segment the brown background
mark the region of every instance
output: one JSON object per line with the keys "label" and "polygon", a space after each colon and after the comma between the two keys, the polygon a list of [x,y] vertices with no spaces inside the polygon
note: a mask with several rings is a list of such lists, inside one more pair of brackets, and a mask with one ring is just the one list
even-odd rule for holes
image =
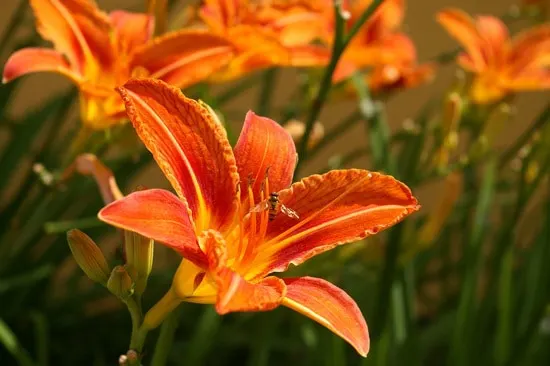
{"label": "brown background", "polygon": [[[514,4],[520,1],[506,0],[408,0],[405,30],[416,43],[420,60],[426,60],[441,52],[454,49],[457,45],[442,29],[436,22],[434,17],[437,11],[445,7],[459,7],[472,14],[479,13],[502,15]],[[414,115],[428,99],[444,92],[451,82],[453,74],[456,69],[453,64],[440,70],[432,84],[404,92],[391,99],[387,106],[388,116],[392,129],[396,129],[408,118]],[[12,107],[15,113],[20,113],[31,106],[35,105],[47,96],[68,86],[68,82],[61,76],[43,73],[26,77]],[[500,147],[508,145],[518,133],[525,129],[548,99],[548,92],[521,94],[518,99],[517,113],[513,122],[503,128],[502,134],[497,142]],[[363,126],[359,125],[344,136],[336,141],[308,167],[309,173],[326,165],[327,158],[336,153],[342,154],[366,143]],[[354,108],[353,101],[333,103],[325,108],[320,119],[327,130]],[[118,8],[140,11],[145,10],[145,1],[131,0],[98,0],[99,6],[106,10]],[[285,71],[276,88],[276,104],[281,105],[293,89],[284,86],[292,85],[294,74],[290,71]],[[243,117],[246,110],[254,108],[256,101],[256,92],[251,90],[226,108],[242,112]],[[13,0],[0,0],[0,28],[5,27],[19,1]],[[153,166],[145,175],[148,186],[167,186],[165,181]],[[423,188],[419,194],[424,207],[428,206],[432,193],[426,195]],[[358,167],[368,168],[368,160],[359,160],[354,164]],[[0,61],[3,66],[8,55],[0,55]],[[34,20],[29,16],[26,20],[31,28]],[[234,120],[235,125],[242,122]],[[191,1],[182,1],[183,5]]]}

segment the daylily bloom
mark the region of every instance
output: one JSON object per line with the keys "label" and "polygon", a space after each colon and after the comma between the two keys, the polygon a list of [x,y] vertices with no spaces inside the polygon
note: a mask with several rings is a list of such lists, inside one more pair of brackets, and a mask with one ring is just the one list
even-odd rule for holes
{"label": "daylily bloom", "polygon": [[207,28],[213,33],[226,38],[234,44],[237,51],[236,57],[228,64],[227,68],[215,75],[214,79],[219,80],[235,79],[245,73],[273,66],[294,66],[298,67],[319,66],[325,65],[329,61],[330,53],[326,47],[312,44],[315,39],[320,38],[325,31],[326,19],[324,8],[320,6],[323,1],[292,0],[264,1],[245,0],[205,0],[199,10],[199,17]]}
{"label": "daylily bloom", "polygon": [[457,9],[448,9],[438,13],[438,20],[451,36],[463,45],[465,51],[458,56],[458,62],[462,68],[475,74],[470,91],[470,95],[473,101],[481,104],[495,102],[509,94],[517,91],[546,89],[550,88],[550,25],[548,23],[523,31],[511,39],[506,27],[501,20],[492,16],[478,16],[474,19],[464,12]]}
{"label": "daylily bloom", "polygon": [[98,9],[93,0],[29,0],[36,18],[37,30],[44,39],[53,42],[54,50],[45,48],[25,48],[14,53],[6,63],[3,73],[3,83],[8,82],[24,74],[41,71],[56,72],[66,76],[79,87],[81,99],[81,118],[87,126],[98,129],[106,128],[124,118],[124,105],[114,88],[125,83],[131,76],[148,76],[160,79],[180,87],[186,87],[203,80],[226,63],[233,57],[233,46],[224,38],[198,30],[184,30],[168,34],[151,40],[154,24],[153,16],[116,10],[107,14]]}
{"label": "daylily bloom", "polygon": [[370,89],[374,92],[388,92],[397,89],[412,88],[424,83],[432,79],[435,71],[435,65],[430,63],[418,64],[415,46],[409,38],[403,35],[395,35],[391,41],[396,49],[400,49],[402,56],[400,60],[397,60],[392,63],[383,63],[379,65],[374,65],[373,69],[367,73],[366,79]]}
{"label": "daylily bloom", "polygon": [[[356,303],[339,288],[319,278],[307,277],[282,279],[269,274],[284,271],[291,264],[297,265],[316,255],[340,245],[356,241],[392,226],[419,208],[409,188],[390,176],[358,169],[332,171],[323,175],[312,175],[290,186],[297,158],[295,146],[289,134],[274,121],[248,112],[239,140],[233,151],[222,127],[205,107],[183,95],[180,90],[156,80],[132,80],[119,89],[126,104],[127,112],[138,134],[172,185],[177,195],[165,190],[152,189],[135,192],[106,206],[98,215],[101,220],[117,227],[136,232],[172,248],[183,256],[170,290],[145,316],[144,327],[154,328],[182,301],[213,304],[219,314],[240,311],[267,311],[282,305],[289,307],[319,322],[347,341],[363,356],[370,349],[367,325]],[[280,203],[297,213],[298,218],[275,210],[274,214],[263,206],[271,192],[277,192]]]}

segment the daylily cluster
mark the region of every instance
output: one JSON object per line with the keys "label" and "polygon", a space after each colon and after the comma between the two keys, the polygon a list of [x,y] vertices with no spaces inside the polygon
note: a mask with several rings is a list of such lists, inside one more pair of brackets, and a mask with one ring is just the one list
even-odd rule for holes
{"label": "daylily cluster", "polygon": [[470,96],[473,101],[480,104],[495,102],[516,91],[550,89],[550,24],[546,23],[524,31],[511,38],[505,25],[500,19],[492,16],[478,16],[474,19],[462,11],[455,9],[442,10],[438,15],[438,20],[451,36],[461,43],[465,50],[458,58],[458,62],[465,70],[469,71],[475,75],[470,91]]}
{"label": "daylily cluster", "polygon": [[326,30],[326,15],[327,5],[331,5],[332,1],[288,0],[259,1],[255,0],[205,0],[198,10],[198,16],[203,27],[233,43],[236,49],[236,55],[224,70],[215,74],[213,79],[222,80],[235,79],[245,73],[273,66],[292,66],[297,67],[322,66],[328,63],[330,56],[328,49],[315,43]]}
{"label": "daylily cluster", "polygon": [[[391,90],[397,88],[405,88],[417,86],[431,79],[435,70],[434,64],[426,64],[418,65],[416,51],[414,44],[409,37],[400,30],[403,22],[405,10],[405,0],[386,0],[379,7],[374,14],[361,28],[349,45],[342,57],[334,76],[335,81],[345,79],[355,72],[370,70],[366,74],[366,80],[371,90],[376,91]],[[351,28],[356,21],[372,2],[372,0],[351,0],[344,3],[344,9],[349,12],[350,16],[346,23],[347,29]]]}
{"label": "daylily cluster", "polygon": [[[290,264],[297,265],[316,255],[340,245],[356,241],[392,226],[419,208],[409,188],[390,176],[358,169],[332,171],[323,175],[313,175],[291,185],[297,155],[291,136],[274,121],[248,112],[239,140],[232,150],[224,129],[208,109],[201,104],[184,96],[180,90],[157,80],[139,79],[130,81],[118,89],[126,105],[127,113],[137,133],[173,187],[177,195],[163,189],[152,189],[135,192],[108,205],[100,211],[99,218],[112,225],[153,239],[173,249],[183,257],[169,291],[145,316],[143,327],[155,328],[170,311],[183,301],[215,305],[219,314],[238,311],[265,311],[284,305],[312,318],[346,340],[362,355],[366,355],[369,348],[369,337],[366,323],[356,303],[342,290],[322,279],[310,277],[280,278],[269,274],[286,270]],[[279,203],[295,211],[298,217],[286,214],[280,208],[274,212],[262,205],[272,192],[278,192]]]}
{"label": "daylily cluster", "polygon": [[160,79],[183,88],[203,80],[225,64],[233,57],[234,49],[232,44],[224,38],[202,30],[182,30],[153,39],[154,19],[150,15],[123,11],[114,11],[109,14],[102,12],[92,0],[30,0],[36,19],[36,27],[43,39],[53,42],[54,50],[45,48],[25,48],[14,53],[6,63],[3,73],[3,83],[8,82],[22,75],[41,71],[56,72],[65,75],[79,87],[81,99],[81,116],[84,124],[95,129],[106,128],[124,118],[124,106],[114,87],[122,85],[132,76],[147,76]]}

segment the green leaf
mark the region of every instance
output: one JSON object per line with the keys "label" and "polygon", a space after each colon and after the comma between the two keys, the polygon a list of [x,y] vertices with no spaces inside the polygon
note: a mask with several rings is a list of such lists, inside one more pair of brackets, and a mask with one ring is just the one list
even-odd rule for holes
{"label": "green leaf", "polygon": [[0,317],[0,341],[4,346],[17,361],[19,365],[24,366],[33,366],[34,363],[26,350],[20,345],[18,340],[16,336],[5,322]]}

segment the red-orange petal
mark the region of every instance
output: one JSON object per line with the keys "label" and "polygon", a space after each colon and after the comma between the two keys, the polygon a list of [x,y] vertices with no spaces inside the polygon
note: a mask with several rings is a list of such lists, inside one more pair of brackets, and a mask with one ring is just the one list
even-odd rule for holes
{"label": "red-orange petal", "polygon": [[40,72],[56,72],[66,76],[77,84],[81,81],[79,75],[72,71],[69,64],[63,56],[63,55],[56,51],[42,48],[25,48],[13,53],[7,61],[3,71],[3,78],[2,82],[6,83],[16,78],[29,73]]}
{"label": "red-orange petal", "polygon": [[160,79],[170,84],[183,88],[204,80],[227,64],[234,55],[234,49],[232,43],[222,37],[200,30],[183,30],[173,32],[157,38],[136,50],[132,58],[131,67],[142,67],[149,72],[150,77]]}
{"label": "red-orange petal", "polygon": [[184,96],[179,89],[158,80],[145,79],[141,80],[132,79],[119,89],[124,101],[127,112],[140,138],[149,150],[179,196],[185,197],[192,211],[197,233],[208,228],[221,230],[224,226],[232,221],[236,208],[235,196],[238,179],[237,169],[232,150],[223,127],[215,121],[209,111],[195,101]]}
{"label": "red-orange petal", "polygon": [[162,189],[149,189],[132,193],[104,207],[98,214],[99,219],[107,223],[122,229],[134,232],[155,240],[177,251],[185,258],[200,266],[206,266],[206,257],[199,247],[193,226],[189,216],[190,212],[187,203],[170,192]]}
{"label": "red-orange petal", "polygon": [[141,46],[150,40],[153,34],[155,24],[154,17],[148,14],[140,13],[134,13],[118,10],[110,13],[109,15],[113,26],[117,33],[117,39],[120,49],[119,51],[128,54],[136,48]]}
{"label": "red-orange petal", "polygon": [[291,184],[294,170],[297,160],[296,148],[293,140],[289,133],[281,126],[269,118],[257,116],[254,112],[249,111],[246,116],[242,131],[234,150],[236,160],[240,178],[243,197],[247,197],[246,183],[251,179],[254,197],[260,197],[260,192],[268,170],[269,190],[275,192],[286,188]]}
{"label": "red-orange petal", "polygon": [[85,62],[93,58],[106,65],[112,56],[109,49],[109,37],[110,25],[108,17],[98,9],[95,3],[89,0],[75,0],[62,2],[58,0],[30,0],[37,22],[37,30],[44,39],[52,41],[56,50],[67,56],[73,69],[83,73],[85,69]]}
{"label": "red-orange petal", "polygon": [[314,256],[340,245],[356,241],[377,233],[394,225],[419,208],[417,201],[407,186],[390,176],[358,169],[332,171],[323,175],[314,175],[292,185],[290,189],[280,192],[280,202],[297,213],[300,219],[292,218],[280,213],[269,223],[265,240],[256,249],[258,254],[254,261],[253,273],[260,277],[274,271],[284,271],[290,263],[297,265]]}
{"label": "red-orange petal", "polygon": [[281,279],[274,277],[268,277],[254,283],[248,282],[240,275],[227,266],[227,259],[226,244],[221,235],[211,230],[203,237],[202,245],[208,259],[210,275],[214,277],[217,287],[216,311],[220,314],[225,314],[231,312],[264,311],[271,310],[279,306],[286,292],[286,286]]}
{"label": "red-orange petal", "polygon": [[353,299],[341,289],[326,281],[318,278],[310,277],[303,277],[299,278],[288,278],[284,279],[287,289],[286,295],[281,304],[286,306],[316,321],[330,330],[353,346],[361,356],[366,357],[370,345],[369,334],[366,322],[359,308]]}
{"label": "red-orange petal", "polygon": [[460,43],[462,44],[472,61],[473,71],[480,72],[487,66],[487,61],[484,56],[482,48],[482,42],[474,20],[466,13],[457,9],[447,9],[437,13],[437,20],[449,33],[454,38]]}
{"label": "red-orange petal", "polygon": [[481,37],[485,42],[484,51],[489,64],[494,65],[497,67],[502,66],[506,60],[507,53],[510,46],[510,42],[508,30],[505,24],[499,19],[493,16],[478,16],[476,20],[476,26]]}

